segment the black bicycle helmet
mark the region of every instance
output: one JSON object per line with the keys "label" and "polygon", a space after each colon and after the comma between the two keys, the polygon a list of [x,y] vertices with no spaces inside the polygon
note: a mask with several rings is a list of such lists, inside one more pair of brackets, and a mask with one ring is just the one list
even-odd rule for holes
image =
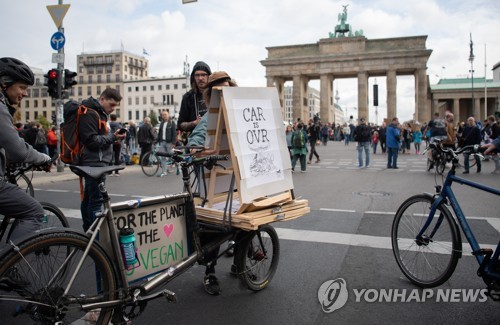
{"label": "black bicycle helmet", "polygon": [[34,76],[31,70],[26,64],[21,61],[17,59],[8,57],[3,57],[5,58],[0,58],[0,77],[7,77],[12,81],[9,83],[19,82],[23,82],[29,85],[34,85]]}

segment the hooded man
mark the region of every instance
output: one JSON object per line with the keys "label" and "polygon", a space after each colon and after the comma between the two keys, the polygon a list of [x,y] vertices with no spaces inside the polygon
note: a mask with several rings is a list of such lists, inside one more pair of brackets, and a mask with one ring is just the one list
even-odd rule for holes
{"label": "hooded man", "polygon": [[211,69],[205,62],[199,61],[194,65],[190,79],[191,90],[183,96],[179,113],[178,122],[178,128],[183,134],[183,141],[186,142],[189,134],[197,125],[207,110],[203,97],[203,93],[208,84],[208,79],[211,74]]}

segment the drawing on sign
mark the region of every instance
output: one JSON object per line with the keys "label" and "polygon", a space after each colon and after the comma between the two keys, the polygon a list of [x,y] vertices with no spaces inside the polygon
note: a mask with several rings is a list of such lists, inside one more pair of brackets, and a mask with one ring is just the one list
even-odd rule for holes
{"label": "drawing on sign", "polygon": [[51,45],[54,50],[58,50],[64,47],[65,41],[64,33],[63,35],[61,32],[57,32],[53,34],[51,38]]}

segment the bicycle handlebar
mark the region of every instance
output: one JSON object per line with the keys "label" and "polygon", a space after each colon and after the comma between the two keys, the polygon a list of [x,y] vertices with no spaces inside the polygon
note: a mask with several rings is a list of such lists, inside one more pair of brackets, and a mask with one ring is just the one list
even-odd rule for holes
{"label": "bicycle handlebar", "polygon": [[424,153],[428,151],[430,149],[436,149],[442,152],[443,153],[448,154],[452,156],[452,158],[457,158],[458,155],[463,153],[477,155],[483,158],[482,154],[486,149],[481,147],[480,145],[468,145],[460,148],[454,149],[450,147],[446,148],[442,146],[443,145],[439,142],[437,143],[430,143],[428,148],[424,149]]}

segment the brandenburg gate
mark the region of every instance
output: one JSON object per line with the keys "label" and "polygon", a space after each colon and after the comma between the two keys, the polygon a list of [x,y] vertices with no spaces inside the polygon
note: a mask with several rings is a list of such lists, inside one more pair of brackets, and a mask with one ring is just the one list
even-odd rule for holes
{"label": "brandenburg gate", "polygon": [[428,96],[427,63],[432,51],[426,48],[426,42],[427,36],[422,36],[376,39],[368,39],[362,35],[358,36],[320,39],[316,44],[308,44],[267,47],[268,57],[260,63],[266,68],[267,87],[277,86],[283,108],[284,98],[284,82],[293,80],[293,115],[294,119],[299,117],[303,120],[308,118],[308,81],[316,79],[320,79],[320,117],[322,121],[333,122],[333,80],[343,78],[357,78],[358,98],[358,117],[369,119],[368,110],[369,106],[368,77],[386,77],[387,100],[387,118],[397,117],[397,99],[396,88],[398,75],[413,75],[415,82],[415,119],[421,121],[431,120],[430,101]]}

